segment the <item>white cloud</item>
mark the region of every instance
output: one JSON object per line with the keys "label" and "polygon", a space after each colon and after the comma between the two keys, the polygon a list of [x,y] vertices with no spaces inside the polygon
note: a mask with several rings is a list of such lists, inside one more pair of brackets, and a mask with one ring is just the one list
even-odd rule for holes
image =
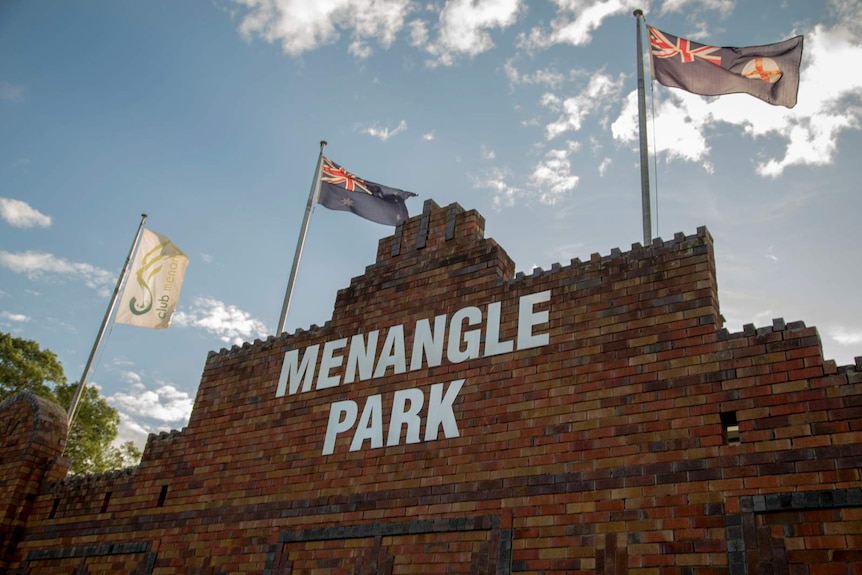
{"label": "white cloud", "polygon": [[662,13],[667,13],[680,12],[684,10],[699,9],[704,10],[714,10],[726,15],[732,12],[736,4],[736,0],[664,0],[661,9]]}
{"label": "white cloud", "polygon": [[27,322],[31,319],[28,315],[13,313],[5,311],[0,312],[0,317],[1,317],[10,321],[17,322]]}
{"label": "white cloud", "polygon": [[549,150],[542,161],[536,165],[530,177],[530,181],[533,186],[540,189],[539,194],[539,201],[544,204],[553,205],[562,199],[565,194],[575,188],[580,178],[571,173],[571,165],[569,155],[579,147],[576,142],[568,142],[568,149],[561,149]]}
{"label": "white cloud", "polygon": [[600,27],[606,18],[625,13],[631,14],[633,9],[642,7],[642,0],[554,0],[558,7],[558,12],[550,30],[539,27],[533,28],[529,32],[520,34],[518,42],[519,46],[528,49],[544,49],[556,44],[586,45],[591,41],[593,32]]}
{"label": "white cloud", "polygon": [[435,135],[433,131],[429,132],[422,135],[422,139],[425,141],[432,141],[435,139]]}
{"label": "white cloud", "polygon": [[599,175],[604,176],[609,168],[612,164],[612,159],[606,156],[600,163],[598,167]]}
{"label": "white cloud", "polygon": [[[112,446],[118,448],[128,441],[132,441],[142,452],[149,434],[157,431],[153,427],[134,420],[129,414],[118,410],[120,417],[120,423],[118,427],[118,434]],[[167,431],[166,427],[158,430],[161,431]]]}
{"label": "white cloud", "polygon": [[[348,48],[348,53],[359,59],[366,59],[370,57],[373,51],[369,45],[364,40],[356,38],[351,42]],[[375,81],[374,83],[379,83]]]}
{"label": "white cloud", "polygon": [[137,373],[132,371],[126,370],[121,371],[121,376],[127,383],[138,384],[142,383],[142,377]]}
{"label": "white cloud", "polygon": [[[588,45],[592,40],[592,34],[603,25],[604,21],[609,17],[625,15],[631,17],[634,9],[643,9],[649,11],[649,3],[642,0],[553,0],[557,7],[557,13],[549,29],[544,27],[536,27],[519,35],[518,46],[528,50],[536,50],[545,49],[557,44],[568,44],[577,46]],[[684,11],[688,17],[707,11],[718,12],[720,16],[726,16],[731,13],[737,0],[665,0],[659,11],[665,13]],[[632,29],[634,28],[634,19],[630,18]]]}
{"label": "white cloud", "polygon": [[6,222],[15,227],[23,228],[38,227],[48,228],[51,224],[52,218],[38,211],[25,202],[20,200],[5,197],[0,199],[0,215]]}
{"label": "white cloud", "polygon": [[862,58],[862,41],[847,27],[842,25],[831,29],[819,26],[806,36],[804,61],[809,63],[803,67],[800,82],[799,102],[795,108],[786,112],[786,118],[773,118],[774,124],[767,126],[753,123],[745,129],[754,135],[775,132],[785,137],[788,142],[784,157],[769,160],[758,165],[757,171],[762,175],[774,177],[779,175],[788,167],[794,165],[826,165],[832,162],[839,134],[846,129],[859,129],[862,116],[862,75],[846,72],[855,69]]}
{"label": "white cloud", "polygon": [[487,161],[495,159],[496,155],[495,152],[484,144],[480,145],[480,152],[482,159]]}
{"label": "white cloud", "polygon": [[[486,0],[482,2],[471,0],[447,0],[439,16],[436,39],[425,46],[425,50],[434,57],[428,64],[432,66],[450,66],[460,57],[473,57],[494,47],[488,30],[497,29],[504,29],[515,23],[522,9],[521,0]],[[420,37],[414,31],[414,38]]]}
{"label": "white cloud", "polygon": [[521,77],[521,81],[528,84],[546,85],[550,87],[555,88],[562,84],[565,78],[563,74],[551,69],[542,69],[536,71],[531,75],[524,75]]}
{"label": "white cloud", "polygon": [[511,84],[517,84],[522,83],[521,76],[512,59],[508,59],[504,64],[503,68],[507,78]]}
{"label": "white cloud", "polygon": [[566,78],[563,74],[553,69],[540,69],[535,71],[531,74],[519,72],[514,63],[514,59],[511,58],[504,63],[504,71],[511,85],[525,84],[523,85],[543,85],[555,89],[560,87]]}
{"label": "white cloud", "polygon": [[393,130],[388,127],[383,128],[376,124],[367,127],[357,126],[355,130],[359,133],[368,135],[379,139],[384,142],[390,138],[406,130],[407,126],[406,121],[402,120]]}
{"label": "white cloud", "polygon": [[47,274],[56,274],[82,280],[87,286],[98,290],[99,295],[107,295],[117,279],[116,275],[111,272],[101,269],[90,264],[71,262],[48,253],[29,251],[21,253],[11,253],[0,250],[0,265],[6,267],[14,272],[26,274],[31,280],[38,279]]}
{"label": "white cloud", "polygon": [[132,390],[128,392],[118,392],[111,395],[106,398],[109,404],[121,411],[127,412],[134,416],[145,417],[167,423],[187,421],[191,413],[194,401],[186,392],[180,390],[169,384],[164,384],[154,390],[150,390],[140,383],[132,386]]}
{"label": "white cloud", "polygon": [[839,328],[830,332],[829,336],[835,341],[841,345],[857,345],[862,343],[862,330],[848,330],[844,328]]}
{"label": "white cloud", "polygon": [[408,24],[409,30],[410,45],[417,48],[425,45],[428,41],[429,36],[427,23],[422,20],[413,20]]}
{"label": "white cloud", "polygon": [[232,305],[228,305],[213,298],[198,297],[193,300],[190,311],[177,311],[173,317],[173,324],[179,326],[200,328],[214,335],[224,342],[238,344],[259,337],[265,337],[268,332],[265,324],[248,313]]}
{"label": "white cloud", "polygon": [[509,183],[512,176],[507,168],[493,167],[481,171],[481,176],[471,176],[474,189],[488,189],[494,191],[493,206],[495,210],[499,210],[504,207],[513,207],[518,197],[523,196],[523,190]]}
{"label": "white cloud", "polygon": [[113,443],[114,447],[121,447],[126,441],[131,441],[140,449],[144,448],[149,434],[165,431],[184,425],[189,419],[193,407],[194,399],[189,393],[179,390],[171,383],[159,381],[150,386],[143,384],[144,378],[137,372],[132,370],[135,363],[123,358],[116,358],[111,361],[111,371],[119,375],[120,380],[127,384],[128,388],[105,397],[106,401],[117,410],[120,416],[120,423],[117,437]]}
{"label": "white cloud", "polygon": [[258,37],[270,43],[279,43],[285,53],[295,56],[339,40],[339,31],[348,32],[352,38],[347,51],[359,58],[366,58],[373,52],[367,42],[374,40],[384,48],[388,48],[404,25],[404,21],[411,9],[411,0],[318,0],[313,2],[298,0],[233,0],[247,9],[242,16],[239,29],[242,35],[249,40]]}
{"label": "white cloud", "polygon": [[24,90],[22,86],[10,83],[0,82],[0,101],[17,102],[23,100]]}
{"label": "white cloud", "polygon": [[562,150],[550,150],[544,160],[535,166],[534,170],[530,177],[531,184],[537,188],[542,188],[538,196],[541,203],[548,205],[554,205],[561,200],[565,193],[571,191],[578,183],[579,177],[571,174],[571,166],[566,153]]}
{"label": "white cloud", "polygon": [[[657,105],[655,119],[647,128],[650,153],[664,153],[668,161],[678,159],[693,162],[700,162],[708,172],[713,170],[708,160],[709,150],[704,132],[706,121],[710,117],[708,111],[709,103],[697,96],[676,91],[667,91],[664,98]],[[637,91],[629,93],[619,117],[613,122],[611,129],[614,139],[638,145],[639,139]],[[658,141],[653,139],[654,133],[659,135]]]}
{"label": "white cloud", "polygon": [[573,97],[562,99],[555,95],[548,93],[543,96],[541,102],[543,106],[560,113],[559,118],[545,127],[546,139],[551,140],[568,131],[577,131],[581,129],[583,121],[589,114],[615,100],[615,96],[621,91],[624,80],[622,75],[615,80],[602,72],[598,72],[590,78],[588,85],[581,93]]}

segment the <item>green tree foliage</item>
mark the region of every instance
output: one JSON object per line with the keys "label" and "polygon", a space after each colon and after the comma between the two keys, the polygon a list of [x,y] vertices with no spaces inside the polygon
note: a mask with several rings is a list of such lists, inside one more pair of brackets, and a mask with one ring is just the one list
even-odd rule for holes
{"label": "green tree foliage", "polygon": [[[110,468],[108,462],[111,457],[111,443],[117,436],[120,419],[117,410],[113,408],[101,397],[97,388],[93,386],[86,386],[81,396],[75,418],[69,433],[64,454],[72,463],[71,472],[77,474],[98,473]],[[76,383],[56,385],[55,392],[58,403],[68,409],[77,387]]]}
{"label": "green tree foliage", "polygon": [[[131,441],[118,448],[111,445],[118,435],[119,413],[104,400],[95,386],[87,386],[82,394],[74,421],[68,436],[64,455],[71,461],[71,474],[100,473],[109,470],[137,464],[142,454]],[[28,391],[50,400],[67,410],[74,395],[78,383],[67,383],[61,364],[54,353],[49,350],[41,350],[36,342],[22,339],[0,332],[0,401],[19,392]]]}
{"label": "green tree foliage", "polygon": [[13,337],[9,334],[0,332],[0,400],[19,392],[30,391],[39,396],[55,400],[52,389],[48,384],[61,385],[66,383],[66,378],[61,365],[55,354],[49,350],[41,350],[36,342]]}

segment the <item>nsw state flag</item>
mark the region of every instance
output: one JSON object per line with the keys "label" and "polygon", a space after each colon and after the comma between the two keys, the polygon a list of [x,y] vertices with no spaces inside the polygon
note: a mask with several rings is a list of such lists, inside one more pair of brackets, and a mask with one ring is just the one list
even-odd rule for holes
{"label": "nsw state flag", "polygon": [[803,45],[803,37],[799,36],[776,43],[761,46],[739,47],[716,47],[701,44],[648,27],[650,39],[653,72],[656,80],[665,86],[676,87],[700,95],[711,96],[735,93],[746,93],[773,105],[779,105],[791,108],[796,105],[799,82],[799,74]]}
{"label": "nsw state flag", "polygon": [[417,194],[381,185],[355,176],[328,158],[322,157],[320,191],[318,203],[331,210],[349,211],[366,219],[386,225],[396,225],[408,219],[409,215],[404,201]]}

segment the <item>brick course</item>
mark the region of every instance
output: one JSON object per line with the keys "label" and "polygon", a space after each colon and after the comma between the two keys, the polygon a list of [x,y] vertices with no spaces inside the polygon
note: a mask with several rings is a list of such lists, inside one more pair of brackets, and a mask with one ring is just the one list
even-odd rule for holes
{"label": "brick course", "polygon": [[[57,449],[39,460],[47,475],[16,484],[16,477],[32,473],[36,462],[5,446],[0,451],[0,482],[27,504],[27,514],[8,510],[2,524],[10,571],[24,573],[78,572],[335,574],[462,573],[743,574],[861,573],[862,365],[840,367],[823,359],[817,330],[796,321],[729,333],[721,325],[712,239],[706,229],[662,241],[521,275],[499,244],[484,237],[483,217],[456,205],[441,208],[428,201],[422,211],[379,242],[376,262],[338,294],[329,323],[209,354],[187,428],[150,437],[139,467],[96,477],[68,477]],[[390,366],[382,376],[276,398],[285,353],[346,339],[341,362],[329,375],[344,377],[351,337],[379,329],[378,358],[392,327],[403,326],[404,342],[412,342],[419,321],[477,306],[490,325],[490,304],[500,302],[499,343],[518,339],[520,298],[548,290],[551,297],[532,306],[548,318],[532,327],[533,334],[549,334],[547,344],[453,362],[444,359],[469,345],[444,346],[442,363],[411,370],[411,345],[407,345],[405,371]],[[459,435],[449,437],[441,423],[436,440],[407,443],[404,428],[395,446],[349,450],[354,429],[338,436],[331,456],[322,452],[333,403],[354,400],[359,408],[379,394],[385,442],[396,393],[414,389],[425,395],[422,417],[426,419],[433,386],[465,380],[452,407]],[[739,444],[727,441],[730,418],[738,424]],[[0,407],[5,422],[21,401]],[[65,418],[60,410],[56,434],[65,437]],[[480,350],[493,338],[483,323]]]}

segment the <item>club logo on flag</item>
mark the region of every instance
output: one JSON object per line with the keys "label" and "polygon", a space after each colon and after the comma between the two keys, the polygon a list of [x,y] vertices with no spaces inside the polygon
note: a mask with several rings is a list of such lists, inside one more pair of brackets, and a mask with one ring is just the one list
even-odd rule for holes
{"label": "club logo on flag", "polygon": [[178,302],[182,282],[189,259],[167,238],[149,230],[145,229],[137,252],[131,274],[124,289],[115,322],[157,329],[163,329],[168,327]]}

